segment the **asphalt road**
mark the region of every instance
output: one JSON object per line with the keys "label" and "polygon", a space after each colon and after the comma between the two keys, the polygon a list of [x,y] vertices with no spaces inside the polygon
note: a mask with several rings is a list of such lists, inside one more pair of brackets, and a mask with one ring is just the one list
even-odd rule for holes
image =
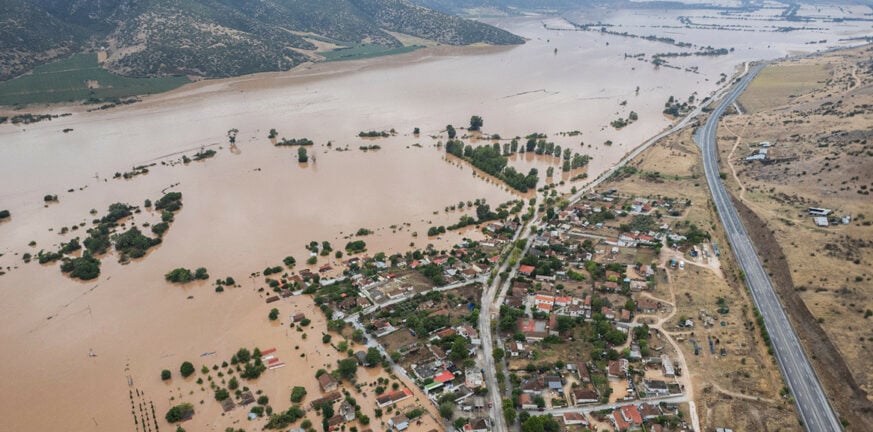
{"label": "asphalt road", "polygon": [[698,130],[695,139],[702,150],[705,174],[720,218],[735,256],[744,272],[754,303],[762,315],[774,349],[775,355],[791,394],[794,398],[798,413],[806,430],[813,432],[842,431],[841,426],[822,388],[796,333],[792,327],[766,272],[762,266],[735,208],[719,176],[716,136],[718,124],[725,110],[739,95],[764,66],[760,65],[751,69],[720,103],[715,108],[704,126]]}

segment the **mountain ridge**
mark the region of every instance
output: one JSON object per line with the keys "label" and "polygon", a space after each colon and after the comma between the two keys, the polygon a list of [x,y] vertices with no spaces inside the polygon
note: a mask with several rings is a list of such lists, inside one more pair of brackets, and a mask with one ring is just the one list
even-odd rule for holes
{"label": "mountain ridge", "polygon": [[103,67],[125,76],[146,77],[187,74],[208,77],[226,77],[258,72],[285,70],[316,57],[307,53],[317,47],[298,33],[314,34],[348,44],[373,44],[388,47],[400,47],[402,43],[388,32],[403,33],[444,44],[461,45],[476,43],[507,45],[525,43],[523,38],[486,24],[431,10],[404,0],[71,0],[0,0],[0,37],[0,80],[6,80],[22,74],[41,64],[77,52],[108,47],[110,55]]}

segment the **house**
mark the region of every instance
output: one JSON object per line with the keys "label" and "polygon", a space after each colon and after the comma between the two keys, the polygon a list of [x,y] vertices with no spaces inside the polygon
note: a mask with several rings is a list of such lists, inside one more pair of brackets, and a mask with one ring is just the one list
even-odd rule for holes
{"label": "house", "polygon": [[291,316],[291,323],[298,323],[306,319],[306,317],[304,313],[298,313]]}
{"label": "house", "polygon": [[488,432],[488,428],[489,424],[486,418],[477,418],[472,420],[463,427],[464,432]]}
{"label": "house", "polygon": [[561,376],[551,375],[549,376],[544,376],[543,380],[545,387],[550,390],[559,392],[563,394],[563,382]]}
{"label": "house", "polygon": [[640,405],[639,410],[642,419],[647,421],[652,420],[658,417],[662,414],[660,409],[654,404],[644,403]]}
{"label": "house", "polygon": [[631,316],[630,311],[626,309],[622,309],[621,312],[619,320],[622,322],[630,322],[631,318]]}
{"label": "house", "polygon": [[406,388],[381,396],[376,399],[378,407],[383,408],[395,404],[412,396],[412,391]]}
{"label": "house", "polygon": [[595,390],[588,388],[577,388],[573,390],[572,395],[574,405],[580,405],[598,402],[599,398],[597,393]]}
{"label": "house", "polygon": [[533,395],[530,393],[523,393],[519,395],[519,404],[523,410],[531,410],[539,408],[533,400]]}
{"label": "house", "polygon": [[550,315],[548,324],[549,334],[555,336],[559,335],[558,327],[557,322],[557,316],[555,315]]}
{"label": "house", "polygon": [[454,391],[454,401],[456,404],[460,403],[474,394],[474,391],[467,387],[467,386],[463,384],[456,387]]}
{"label": "house", "polygon": [[396,429],[397,431],[401,431],[406,430],[409,426],[409,419],[404,415],[399,415],[389,419],[388,423],[389,427]]}
{"label": "house", "polygon": [[647,314],[651,314],[656,312],[659,306],[658,303],[648,299],[642,298],[638,300],[636,305],[639,312]]}
{"label": "house", "polygon": [[647,380],[643,379],[643,388],[648,396],[662,396],[670,394],[668,386],[666,382],[662,380]]}
{"label": "house", "polygon": [[549,335],[547,322],[543,320],[539,320],[528,318],[520,318],[518,321],[518,329],[525,337],[528,342],[533,341],[540,341],[544,338]]}
{"label": "house", "polygon": [[522,275],[530,277],[535,270],[535,266],[525,265],[521,265],[518,270],[518,273]]}
{"label": "house", "polygon": [[517,357],[524,351],[524,347],[521,341],[510,341],[507,347],[509,351],[511,357]]}
{"label": "house", "polygon": [[366,354],[364,351],[360,350],[356,352],[355,353],[355,357],[360,365],[363,366],[368,367],[372,366],[366,360]]}
{"label": "house", "polygon": [[465,371],[465,386],[472,388],[476,388],[480,387],[484,384],[483,375],[480,369],[470,368]]}
{"label": "house", "polygon": [[632,431],[638,431],[642,430],[642,418],[636,407],[632,405],[625,405],[614,411],[613,414],[614,422],[619,432]]}
{"label": "house", "polygon": [[584,383],[590,383],[591,381],[590,371],[588,369],[587,365],[583,363],[578,363],[576,369],[577,373],[581,382]]}
{"label": "house", "polygon": [[648,284],[646,281],[636,280],[631,280],[629,283],[629,287],[631,291],[640,292],[648,289]]}
{"label": "house", "polygon": [[328,421],[327,422],[328,430],[332,431],[342,424],[346,422],[345,421],[342,415],[338,414],[337,414],[326,420]]}
{"label": "house", "polygon": [[323,373],[317,378],[320,386],[323,392],[330,392],[336,390],[338,386],[338,382],[333,376],[328,373]]}
{"label": "house", "polygon": [[538,394],[545,389],[545,383],[542,377],[534,376],[522,382],[521,387],[523,392],[526,393]]}
{"label": "house", "polygon": [[542,304],[547,304],[545,305],[553,306],[555,303],[555,297],[548,295],[537,294],[534,299],[535,304],[538,306]]}
{"label": "house", "polygon": [[661,360],[664,376],[670,378],[675,376],[674,366],[671,360],[667,354],[661,354]]}
{"label": "house", "polygon": [[607,373],[608,379],[613,380],[621,379],[625,378],[627,373],[628,367],[628,360],[624,359],[618,359],[609,361],[607,369]]}
{"label": "house", "polygon": [[589,423],[586,419],[584,415],[580,413],[568,412],[563,414],[564,424],[568,426],[571,425],[582,425],[582,427],[588,427]]}
{"label": "house", "polygon": [[345,422],[353,421],[356,417],[355,407],[347,401],[345,399],[340,405],[338,412]]}
{"label": "house", "polygon": [[557,296],[555,297],[554,298],[554,305],[560,307],[564,307],[569,305],[572,301],[573,300],[571,296]]}
{"label": "house", "polygon": [[451,382],[454,380],[455,376],[453,373],[447,370],[443,370],[442,372],[433,377],[434,382],[444,383]]}
{"label": "house", "polygon": [[[326,403],[331,403],[336,401],[342,399],[342,394],[337,391],[328,394],[321,398],[310,401],[310,406],[313,408],[317,407]],[[252,395],[250,404],[256,402]],[[243,395],[245,401],[245,392]],[[250,392],[246,392],[250,394]]]}
{"label": "house", "polygon": [[469,324],[464,325],[460,326],[456,329],[460,335],[465,337],[469,340],[479,339],[478,331]]}

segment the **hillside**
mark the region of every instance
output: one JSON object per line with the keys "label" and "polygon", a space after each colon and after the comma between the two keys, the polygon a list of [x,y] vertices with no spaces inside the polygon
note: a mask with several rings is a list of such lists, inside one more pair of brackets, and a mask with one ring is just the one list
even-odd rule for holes
{"label": "hillside", "polygon": [[79,51],[109,47],[109,57],[104,66],[115,72],[136,77],[187,74],[211,77],[220,77],[267,71],[287,70],[295,65],[313,58],[311,52],[317,48],[308,37],[325,38],[341,46],[368,44],[391,48],[403,45],[388,32],[403,33],[444,44],[457,45],[480,43],[503,45],[524,43],[523,38],[485,24],[448,15],[415,5],[406,0],[135,0],[0,0],[0,70],[0,81],[23,74],[38,65]]}

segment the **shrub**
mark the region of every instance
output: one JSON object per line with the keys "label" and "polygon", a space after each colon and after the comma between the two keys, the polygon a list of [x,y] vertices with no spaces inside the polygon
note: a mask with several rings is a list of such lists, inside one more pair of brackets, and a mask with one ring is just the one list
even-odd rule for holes
{"label": "shrub", "polygon": [[189,403],[184,403],[175,406],[169,409],[165,416],[165,418],[169,423],[173,423],[181,421],[185,418],[190,415],[194,412],[193,406]]}
{"label": "shrub", "polygon": [[306,388],[299,386],[295,386],[292,390],[290,398],[290,402],[298,403],[302,401],[306,395]]}
{"label": "shrub", "polygon": [[186,361],[181,364],[180,369],[180,373],[182,377],[186,378],[190,376],[195,372],[195,368],[191,362]]}
{"label": "shrub", "polygon": [[170,271],[165,275],[165,279],[170,282],[177,283],[185,283],[190,282],[193,278],[191,271],[185,268],[180,267]]}

